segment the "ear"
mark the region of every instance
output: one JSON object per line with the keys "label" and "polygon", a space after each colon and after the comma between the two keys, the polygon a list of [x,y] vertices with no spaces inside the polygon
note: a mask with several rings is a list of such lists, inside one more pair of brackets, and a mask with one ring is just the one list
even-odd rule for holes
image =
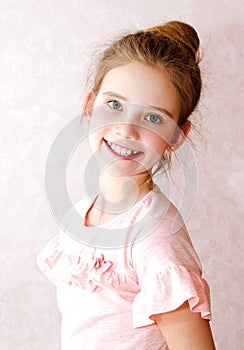
{"label": "ear", "polygon": [[[174,142],[167,146],[167,150],[171,152],[172,152],[179,148],[184,142],[191,128],[191,123],[188,119],[181,127],[180,129],[177,129],[176,134],[177,132],[176,140],[175,138]],[[173,146],[173,149],[170,147]]]}
{"label": "ear", "polygon": [[93,106],[94,106],[95,96],[93,91],[89,91],[86,96],[85,99],[82,112],[84,117],[87,117],[85,116],[91,117]]}

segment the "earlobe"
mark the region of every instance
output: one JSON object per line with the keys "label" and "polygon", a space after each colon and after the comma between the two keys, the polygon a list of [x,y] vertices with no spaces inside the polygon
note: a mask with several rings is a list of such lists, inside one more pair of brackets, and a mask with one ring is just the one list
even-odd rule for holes
{"label": "earlobe", "polygon": [[174,139],[174,142],[167,146],[167,150],[171,152],[172,152],[179,148],[184,142],[191,128],[191,123],[188,119],[177,131],[177,137],[175,141]]}
{"label": "earlobe", "polygon": [[86,96],[85,99],[82,112],[83,114],[83,116],[87,116],[89,117],[91,116],[94,103],[94,95],[93,91],[89,91]]}

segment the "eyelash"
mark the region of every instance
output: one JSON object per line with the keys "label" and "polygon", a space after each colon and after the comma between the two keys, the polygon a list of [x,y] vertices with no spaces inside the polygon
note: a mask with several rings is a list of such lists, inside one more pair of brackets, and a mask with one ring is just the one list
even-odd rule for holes
{"label": "eyelash", "polygon": [[[163,119],[162,117],[156,114],[150,113],[152,114],[148,114],[145,118],[147,120],[151,122],[151,123],[158,124],[162,124],[164,120]],[[110,108],[116,110],[123,111],[123,109],[119,109],[113,107],[114,102],[115,103],[119,104],[121,108],[122,108],[122,106],[120,102],[116,100],[111,100],[106,102],[109,107]],[[159,119],[158,120],[157,122],[152,122],[152,121],[148,119],[151,116],[155,116]]]}
{"label": "eyelash", "polygon": [[109,104],[113,103],[111,104],[116,103],[118,103],[122,108],[122,106],[119,101],[115,100],[111,100],[107,102],[108,106],[112,109],[119,110],[116,108],[114,108]]}
{"label": "eyelash", "polygon": [[149,121],[156,124],[162,124],[163,121],[161,117],[156,114],[148,114],[150,115],[146,115],[148,116],[144,119],[149,120],[146,118],[149,118],[151,116],[157,117],[158,119],[158,121],[156,122],[154,122],[150,120]]}

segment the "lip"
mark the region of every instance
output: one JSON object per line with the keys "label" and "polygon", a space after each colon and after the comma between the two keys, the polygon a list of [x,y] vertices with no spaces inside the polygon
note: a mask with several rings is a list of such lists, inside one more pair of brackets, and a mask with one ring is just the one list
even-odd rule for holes
{"label": "lip", "polygon": [[[123,160],[132,160],[137,158],[141,156],[144,152],[137,150],[134,149],[126,146],[121,145],[115,142],[109,141],[103,138],[103,140],[108,150],[115,156]],[[108,142],[113,144],[121,148],[125,148],[133,152],[137,152],[139,153],[128,155],[124,155],[126,156],[120,155],[113,150],[108,143]]]}

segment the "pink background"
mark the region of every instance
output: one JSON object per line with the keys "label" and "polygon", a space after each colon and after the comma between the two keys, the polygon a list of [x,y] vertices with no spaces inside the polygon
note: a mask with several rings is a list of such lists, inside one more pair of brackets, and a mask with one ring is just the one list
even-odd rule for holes
{"label": "pink background", "polygon": [[[1,261],[0,314],[0,348],[4,350],[56,350],[60,349],[59,335],[60,327],[60,316],[56,306],[55,289],[35,266],[35,257],[46,242],[58,232],[58,227],[49,209],[45,194],[45,162],[55,137],[69,121],[80,113],[84,95],[87,69],[95,47],[123,31],[139,29],[174,19],[182,20],[196,26],[201,40],[203,57],[202,63],[204,88],[200,112],[195,115],[195,121],[202,120],[201,136],[192,133],[193,142],[197,145],[198,192],[192,213],[187,223],[193,241],[201,258],[204,274],[211,287],[213,318],[212,327],[217,348],[223,350],[240,350],[244,348],[243,329],[243,221],[243,173],[242,169],[243,159],[243,61],[243,27],[244,9],[242,0],[204,0],[160,0],[132,0],[128,1],[74,0],[0,0],[0,77],[1,134],[0,143],[1,185],[1,234],[0,257]],[[75,200],[80,197],[81,167],[70,165],[68,182],[71,196]]]}

